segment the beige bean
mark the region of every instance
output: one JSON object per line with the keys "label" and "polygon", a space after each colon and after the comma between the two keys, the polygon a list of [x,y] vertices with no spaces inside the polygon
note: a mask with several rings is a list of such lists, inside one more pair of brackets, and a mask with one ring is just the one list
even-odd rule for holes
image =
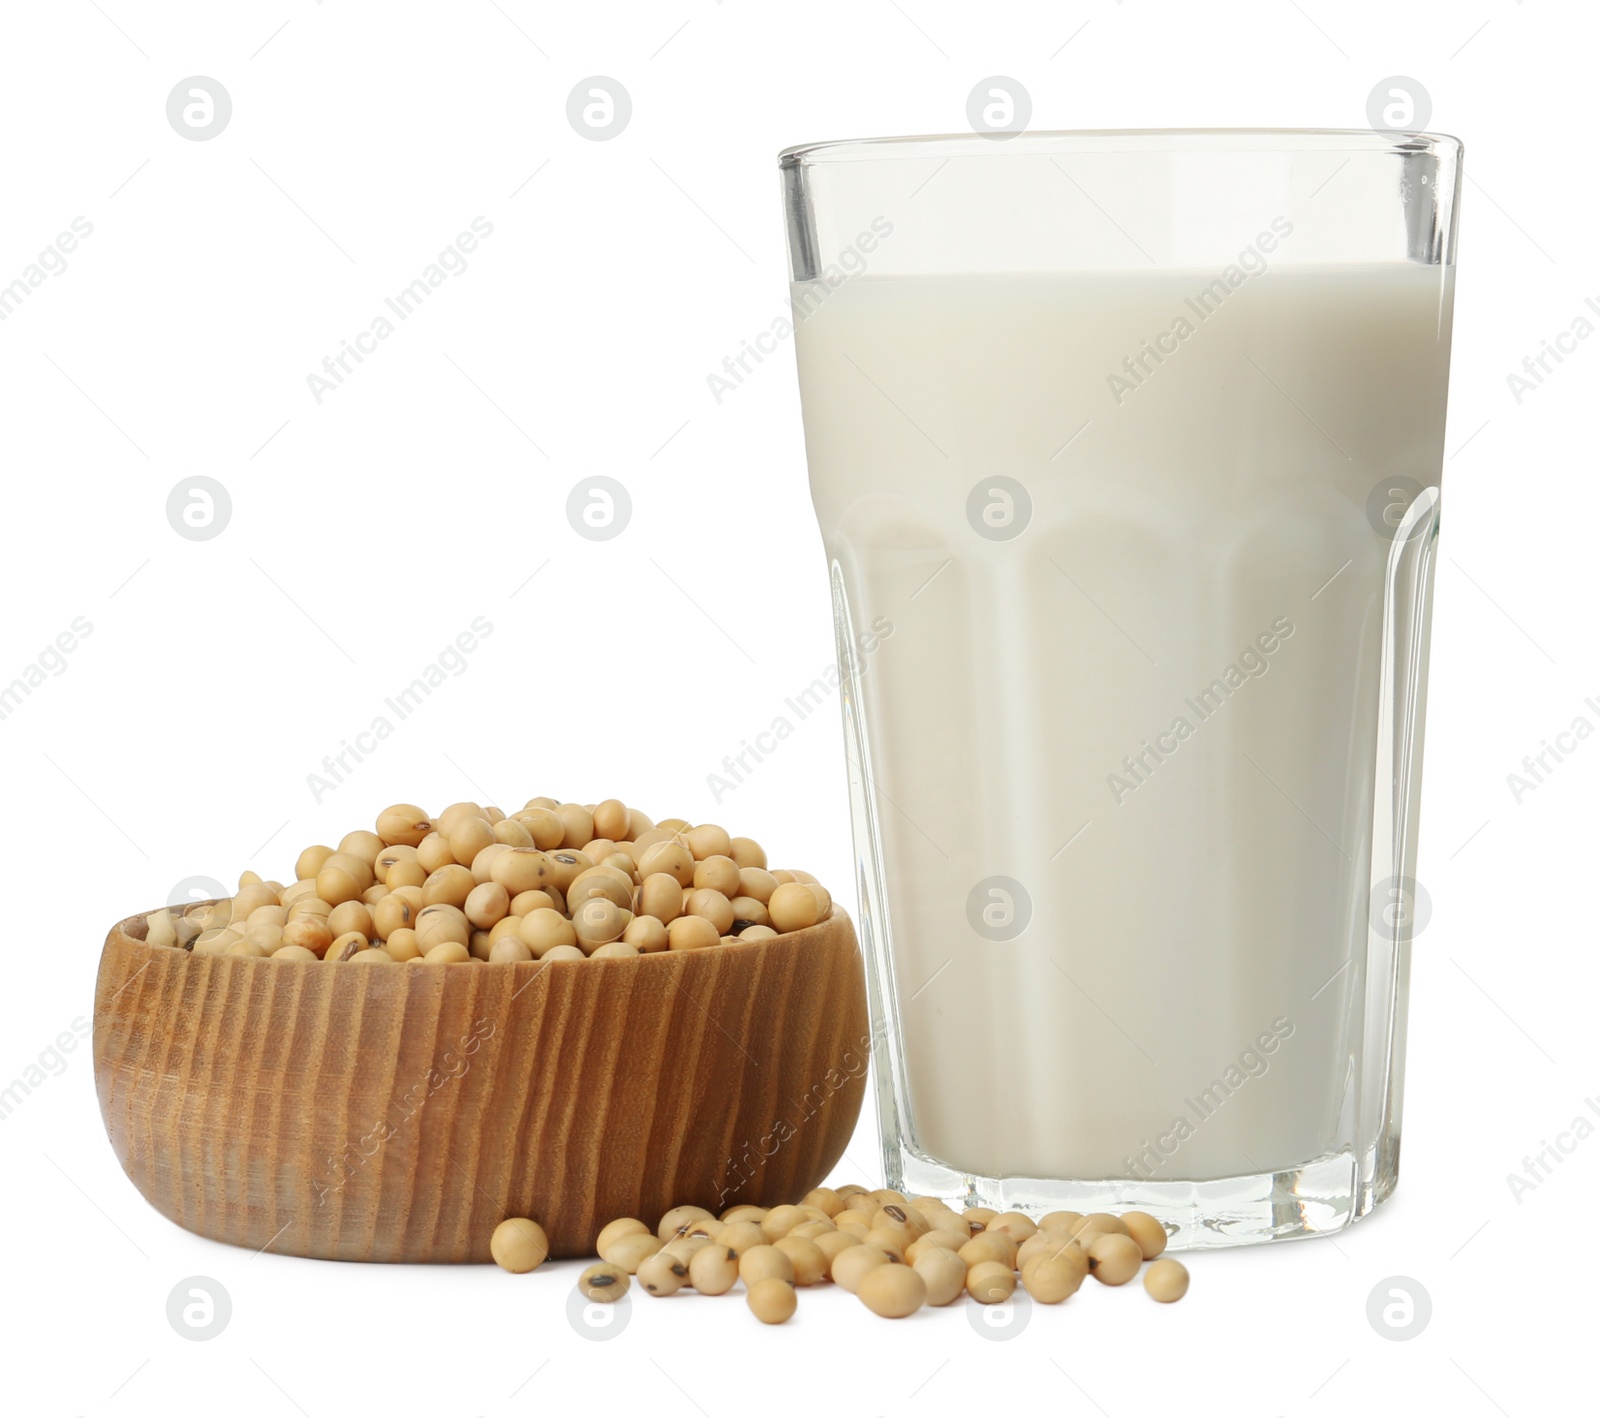
{"label": "beige bean", "polygon": [[858,1243],[841,1250],[833,1258],[830,1268],[831,1278],[844,1289],[855,1294],[862,1277],[876,1267],[888,1264],[900,1264],[901,1260],[878,1247]]}
{"label": "beige bean", "polygon": [[949,1305],[965,1290],[968,1268],[956,1252],[944,1247],[934,1246],[923,1251],[914,1259],[913,1268],[924,1281],[927,1305],[936,1306]]}
{"label": "beige bean", "polygon": [[398,930],[412,926],[417,912],[408,899],[396,892],[392,892],[371,911],[372,933],[386,941]]}
{"label": "beige bean", "polygon": [[603,1261],[586,1268],[579,1276],[577,1288],[588,1299],[598,1302],[613,1302],[626,1294],[630,1284],[628,1274],[619,1266]]}
{"label": "beige bean", "polygon": [[370,943],[368,938],[360,932],[351,931],[337,936],[333,939],[324,955],[324,960],[330,963],[343,963],[352,959],[358,952],[366,950]]}
{"label": "beige bean", "polygon": [[713,824],[705,824],[688,829],[684,834],[685,843],[697,862],[715,855],[731,856],[732,848],[731,838],[725,829]]}
{"label": "beige bean", "polygon": [[766,1215],[768,1208],[746,1203],[736,1205],[721,1213],[720,1219],[727,1224],[746,1221],[760,1222]]}
{"label": "beige bean", "polygon": [[597,947],[589,955],[589,959],[636,959],[642,952],[635,946],[624,941],[615,941]]}
{"label": "beige bean", "polygon": [[387,885],[389,874],[396,867],[406,863],[415,863],[420,869],[420,864],[415,846],[401,844],[385,845],[375,860],[373,866],[374,876],[377,881]]}
{"label": "beige bean", "polygon": [[807,928],[815,924],[819,917],[819,907],[816,898],[803,883],[784,883],[775,890],[767,904],[770,923],[780,934]]}
{"label": "beige bean", "polygon": [[690,915],[679,917],[667,925],[669,949],[674,951],[700,949],[719,944],[721,937],[717,927],[711,921],[699,916]]}
{"label": "beige bean", "polygon": [[769,914],[765,905],[753,897],[735,896],[729,901],[734,917],[734,932],[742,936],[745,929],[758,926],[769,926]]}
{"label": "beige bean", "polygon": [[761,1226],[754,1221],[743,1221],[735,1223],[724,1223],[714,1239],[716,1243],[741,1254],[746,1250],[756,1246],[770,1243]]}
{"label": "beige bean", "polygon": [[325,921],[314,917],[308,916],[289,921],[283,928],[282,941],[284,946],[297,946],[314,952],[320,958],[332,942],[333,934]]}
{"label": "beige bean", "polygon": [[541,850],[548,851],[561,847],[565,834],[564,824],[554,811],[544,806],[524,810],[516,816],[531,837],[533,845]]}
{"label": "beige bean", "polygon": [[768,904],[779,884],[770,872],[757,868],[741,868],[737,895],[755,899],[764,905]]}
{"label": "beige bean", "polygon": [[1005,1234],[985,1231],[973,1237],[960,1248],[959,1255],[970,1267],[986,1261],[1002,1262],[1009,1268],[1015,1265],[1017,1245]]}
{"label": "beige bean", "polygon": [[414,847],[433,829],[426,813],[420,808],[412,804],[395,804],[379,812],[375,825],[377,835],[387,847],[399,844]]}
{"label": "beige bean", "polygon": [[806,1218],[802,1206],[785,1204],[770,1209],[760,1223],[761,1229],[769,1242],[774,1242],[789,1233]]}
{"label": "beige bean", "polygon": [[595,833],[592,812],[576,803],[563,803],[552,809],[563,824],[564,833],[562,846],[581,849],[594,839]]}
{"label": "beige bean", "polygon": [[538,1223],[527,1218],[509,1218],[499,1223],[492,1234],[490,1244],[492,1257],[501,1267],[513,1273],[526,1273],[535,1269],[547,1259],[549,1252],[548,1236]]}
{"label": "beige bean", "polygon": [[588,960],[585,952],[579,947],[571,945],[557,945],[546,951],[539,959],[549,963],[558,963]]}
{"label": "beige bean", "polygon": [[1131,1211],[1123,1214],[1121,1218],[1130,1236],[1139,1246],[1145,1260],[1153,1260],[1165,1250],[1169,1239],[1165,1227],[1153,1216],[1143,1211]]}
{"label": "beige bean", "polygon": [[1143,1255],[1138,1243],[1129,1236],[1118,1233],[1108,1233],[1096,1237],[1088,1249],[1090,1272],[1098,1280],[1107,1285],[1114,1286],[1125,1284],[1137,1274],[1143,1261]]}
{"label": "beige bean", "polygon": [[1172,1303],[1184,1297],[1189,1285],[1189,1273],[1182,1263],[1170,1257],[1156,1259],[1146,1270],[1143,1283],[1148,1294],[1160,1303]]}
{"label": "beige bean", "polygon": [[931,1229],[929,1223],[916,1208],[906,1203],[890,1202],[881,1207],[873,1214],[872,1223],[873,1227],[892,1226],[902,1228],[909,1233],[907,1243]]}
{"label": "beige bean", "polygon": [[663,1247],[663,1251],[677,1257],[687,1264],[698,1251],[715,1243],[706,1237],[698,1234],[687,1234],[668,1241]]}
{"label": "beige bean", "polygon": [[1021,1269],[1022,1283],[1030,1296],[1041,1303],[1050,1304],[1060,1303],[1077,1291],[1089,1271],[1090,1261],[1088,1254],[1073,1242],[1063,1246],[1053,1254],[1035,1259]]}
{"label": "beige bean", "polygon": [[693,884],[695,868],[695,859],[687,847],[676,841],[668,841],[653,845],[645,850],[638,861],[638,869],[642,877],[663,874],[671,876],[682,889]]}
{"label": "beige bean", "polygon": [[791,1284],[795,1283],[795,1269],[791,1257],[775,1245],[765,1244],[748,1248],[739,1256],[739,1267],[740,1277],[748,1288],[765,1279],[772,1278],[782,1279]]}
{"label": "beige bean", "polygon": [[778,1324],[786,1321],[793,1316],[797,1307],[795,1285],[779,1277],[767,1277],[759,1280],[748,1289],[746,1299],[747,1307],[757,1319],[766,1324]]}
{"label": "beige bean", "polygon": [[635,1274],[642,1262],[663,1249],[663,1241],[647,1232],[631,1234],[615,1238],[598,1251],[603,1259],[622,1268],[630,1275]]}
{"label": "beige bean", "polygon": [[622,941],[631,946],[639,953],[656,953],[667,949],[669,942],[668,927],[651,915],[639,915],[629,922],[623,933]]}
{"label": "beige bean", "polygon": [[891,1253],[900,1260],[904,1260],[908,1248],[915,1238],[908,1227],[891,1223],[870,1226],[863,1239],[863,1244],[877,1247]]}
{"label": "beige bean", "polygon": [[730,900],[721,892],[711,889],[695,889],[690,892],[686,905],[687,914],[708,920],[716,927],[719,937],[728,934],[734,924],[735,916]]}
{"label": "beige bean", "polygon": [[415,931],[409,928],[402,928],[393,932],[384,940],[384,947],[394,960],[402,962],[421,958],[423,954]]}
{"label": "beige bean", "polygon": [[509,847],[495,856],[490,866],[490,879],[504,887],[512,896],[528,890],[543,889],[553,876],[551,859],[537,848]]}
{"label": "beige bean", "polygon": [[454,825],[467,818],[476,817],[487,819],[484,808],[473,802],[463,801],[448,805],[434,820],[435,829],[447,834]]}
{"label": "beige bean", "polygon": [[628,923],[624,911],[605,897],[591,897],[581,902],[574,912],[570,922],[579,944],[591,952],[599,946],[608,944],[620,938]]}
{"label": "beige bean", "polygon": [[965,1230],[934,1229],[916,1238],[906,1249],[905,1258],[908,1263],[913,1263],[930,1250],[945,1249],[958,1253],[971,1237]]}
{"label": "beige bean", "polygon": [[1092,1230],[1098,1234],[1115,1234],[1128,1235],[1128,1229],[1125,1223],[1117,1216],[1107,1213],[1092,1213],[1084,1216],[1070,1234],[1076,1236],[1086,1229]]}
{"label": "beige bean", "polygon": [[334,854],[334,848],[316,844],[303,849],[296,861],[296,877],[301,880],[314,879],[327,859]]}
{"label": "beige bean", "polygon": [[536,958],[542,958],[547,951],[558,946],[575,946],[578,940],[572,923],[558,911],[551,908],[537,908],[520,919],[519,933]]}
{"label": "beige bean", "polygon": [[466,945],[456,941],[446,941],[426,951],[421,958],[430,965],[469,963],[472,958]]}
{"label": "beige bean", "polygon": [[466,946],[470,942],[472,929],[463,912],[451,905],[440,903],[424,907],[417,915],[414,927],[420,945],[425,952],[442,943],[453,942]]}
{"label": "beige bean", "polygon": [[[319,872],[316,879],[317,896],[331,907],[358,899],[370,881],[363,882],[358,874],[342,864],[330,864],[323,867]],[[336,858],[330,858],[330,863],[336,862]]]}
{"label": "beige bean", "polygon": [[667,925],[681,914],[682,898],[682,889],[676,877],[667,872],[656,872],[644,877],[638,890],[636,909],[639,914],[653,917]]}
{"label": "beige bean", "polygon": [[688,1282],[689,1268],[687,1264],[673,1256],[658,1252],[644,1260],[638,1267],[635,1277],[641,1287],[649,1294],[664,1297],[677,1293]]}
{"label": "beige bean", "polygon": [[519,893],[510,900],[509,915],[520,918],[527,915],[533,910],[542,908],[551,909],[555,907],[555,899],[546,890],[530,890]]}
{"label": "beige bean", "polygon": [[857,1290],[858,1299],[877,1315],[888,1318],[904,1318],[922,1308],[928,1297],[926,1283],[914,1267],[903,1265],[887,1265],[871,1269],[861,1277]]}
{"label": "beige bean", "polygon": [[791,1263],[793,1283],[798,1286],[811,1286],[826,1278],[828,1262],[822,1250],[812,1240],[792,1232],[774,1243],[776,1249],[783,1253]]}
{"label": "beige bean", "polygon": [[740,869],[731,857],[721,856],[712,856],[695,863],[692,879],[692,886],[697,889],[712,889],[729,898],[739,895]]}
{"label": "beige bean", "polygon": [[714,1244],[699,1248],[690,1260],[688,1270],[690,1282],[699,1293],[711,1295],[720,1295],[730,1290],[739,1278],[739,1255],[731,1249]]}
{"label": "beige bean", "polygon": [[505,887],[492,881],[473,886],[461,907],[469,921],[479,929],[489,929],[509,914],[510,896]]}
{"label": "beige bean", "polygon": [[328,919],[328,926],[336,937],[350,932],[358,932],[364,936],[374,935],[374,921],[372,913],[366,905],[358,900],[341,903],[333,908]]}
{"label": "beige bean", "polygon": [[302,946],[286,945],[273,952],[270,958],[275,960],[292,961],[318,961],[319,957],[311,951]]}
{"label": "beige bean", "polygon": [[519,937],[511,936],[492,943],[489,948],[487,959],[490,964],[510,964],[531,962],[534,958],[531,950]]}
{"label": "beige bean", "polygon": [[461,909],[477,884],[470,870],[464,866],[453,863],[442,867],[431,873],[424,883],[422,889],[424,904],[428,906],[442,904]]}
{"label": "beige bean", "polygon": [[619,840],[628,836],[630,829],[629,813],[625,805],[617,799],[608,799],[596,805],[592,814],[595,833],[602,837]]}
{"label": "beige bean", "polygon": [[653,1234],[650,1229],[643,1221],[636,1218],[626,1217],[613,1220],[602,1228],[594,1242],[594,1252],[603,1258],[605,1249],[610,1242],[630,1234]]}
{"label": "beige bean", "polygon": [[860,1243],[859,1238],[847,1232],[834,1229],[815,1236],[813,1242],[823,1254],[826,1266],[830,1275],[835,1260],[842,1252]]}
{"label": "beige bean", "polygon": [[523,823],[513,818],[507,818],[493,824],[492,829],[495,842],[506,845],[520,847],[531,847],[536,846],[533,836]]}
{"label": "beige bean", "polygon": [[660,1218],[655,1233],[664,1241],[689,1234],[700,1222],[717,1219],[711,1212],[697,1205],[685,1204],[670,1209]]}
{"label": "beige bean", "polygon": [[1019,1246],[1038,1230],[1036,1223],[1024,1213],[1012,1211],[996,1216],[986,1226],[986,1231],[996,1231],[1005,1233]]}
{"label": "beige bean", "polygon": [[1002,1303],[1011,1297],[1015,1290],[1016,1278],[1010,1266],[1002,1262],[986,1259],[968,1268],[966,1280],[966,1290],[978,1303],[991,1304]]}
{"label": "beige bean", "polygon": [[634,886],[632,879],[618,869],[602,863],[581,873],[572,882],[566,893],[568,908],[573,911],[585,900],[597,897],[608,900],[620,909],[631,909]]}
{"label": "beige bean", "polygon": [[497,842],[483,848],[474,858],[470,868],[475,884],[480,885],[493,880],[493,865],[502,856],[513,849],[509,844]]}

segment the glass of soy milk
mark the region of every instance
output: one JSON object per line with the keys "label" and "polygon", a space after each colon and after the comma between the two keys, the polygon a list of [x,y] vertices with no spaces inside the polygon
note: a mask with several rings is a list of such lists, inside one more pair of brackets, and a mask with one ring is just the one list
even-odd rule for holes
{"label": "glass of soy milk", "polygon": [[1386,1199],[1397,1179],[1410,941],[1427,901],[1414,882],[1428,632],[1450,347],[1460,143],[1446,136],[1361,132],[1175,131],[982,135],[827,143],[782,154],[796,343],[810,478],[833,588],[864,943],[872,977],[879,1116],[889,1186],[999,1208],[1151,1211],[1184,1247],[1216,1246],[1336,1232]]}

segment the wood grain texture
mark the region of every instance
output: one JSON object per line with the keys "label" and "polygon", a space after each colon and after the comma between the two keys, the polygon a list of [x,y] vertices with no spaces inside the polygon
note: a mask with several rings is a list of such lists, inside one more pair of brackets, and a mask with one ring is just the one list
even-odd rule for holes
{"label": "wood grain texture", "polygon": [[505,1215],[530,1215],[547,1229],[554,1257],[588,1255],[602,1225],[624,1215],[653,1222],[672,1205],[776,1204],[797,1199],[832,1170],[853,1131],[864,1092],[869,1042],[862,959],[849,918],[836,908],[826,922],[775,940],[624,959],[542,965],[334,966],[188,953],[145,943],[143,915],[117,924],[107,937],[97,982],[93,1042],[97,1092],[110,1141],[126,1173],[153,1207],[189,1231],[244,1247],[317,1258],[401,1262],[488,1262],[490,1232]]}

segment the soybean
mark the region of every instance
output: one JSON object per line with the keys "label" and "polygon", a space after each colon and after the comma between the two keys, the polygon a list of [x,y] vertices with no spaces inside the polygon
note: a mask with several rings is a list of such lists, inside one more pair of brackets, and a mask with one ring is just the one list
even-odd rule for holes
{"label": "soybean", "polygon": [[663,1241],[647,1233],[631,1234],[615,1238],[600,1252],[604,1260],[621,1268],[629,1274],[634,1274],[642,1263],[663,1249]]}
{"label": "soybean", "polygon": [[690,1260],[688,1272],[690,1282],[697,1291],[704,1294],[719,1295],[727,1292],[739,1278],[739,1255],[730,1248],[713,1244],[699,1249]]}
{"label": "soybean", "polygon": [[658,1296],[667,1296],[677,1293],[688,1281],[689,1269],[685,1263],[672,1256],[657,1252],[639,1263],[635,1277],[646,1292]]}
{"label": "soybean", "polygon": [[1123,1214],[1121,1218],[1130,1236],[1139,1246],[1145,1261],[1153,1260],[1165,1250],[1168,1240],[1167,1231],[1156,1218],[1142,1211],[1132,1211]]}
{"label": "soybean", "polygon": [[1118,1233],[1106,1233],[1095,1238],[1088,1250],[1091,1274],[1102,1283],[1113,1286],[1125,1284],[1139,1271],[1143,1258],[1139,1245],[1129,1236]]}
{"label": "soybean", "polygon": [[504,1269],[513,1273],[524,1273],[534,1270],[547,1259],[549,1252],[548,1238],[543,1228],[536,1222],[527,1218],[508,1218],[497,1226],[491,1236],[490,1246],[493,1259]]}
{"label": "soybean", "polygon": [[861,1277],[857,1290],[858,1298],[874,1313],[887,1318],[903,1318],[915,1313],[927,1300],[927,1287],[923,1278],[913,1267],[905,1265],[884,1265],[870,1270]]}
{"label": "soybean", "polygon": [[989,1304],[1004,1303],[1015,1291],[1016,1277],[1008,1264],[986,1259],[971,1267],[967,1272],[966,1287],[969,1294],[980,1303]]}
{"label": "soybean", "polygon": [[844,1289],[853,1293],[857,1291],[861,1280],[869,1271],[886,1264],[901,1264],[900,1260],[879,1248],[863,1244],[856,1244],[842,1251],[834,1257],[830,1270],[831,1278]]}
{"label": "soybean", "polygon": [[775,1248],[787,1257],[790,1263],[793,1284],[803,1287],[815,1285],[827,1276],[828,1260],[812,1239],[791,1233],[775,1243]]}
{"label": "soybean", "polygon": [[797,1307],[797,1298],[794,1285],[779,1277],[762,1278],[749,1287],[746,1299],[747,1307],[757,1319],[766,1324],[778,1324],[786,1321],[793,1316]]}
{"label": "soybean", "polygon": [[618,1266],[605,1261],[585,1268],[578,1280],[577,1287],[588,1299],[599,1302],[613,1302],[626,1294],[630,1284],[628,1274]]}
{"label": "soybean", "polygon": [[1022,1283],[1031,1297],[1041,1303],[1051,1304],[1060,1303],[1078,1290],[1089,1269],[1090,1257],[1077,1246],[1068,1244],[1058,1254],[1037,1259],[1021,1271]]}
{"label": "soybean", "polygon": [[1181,1263],[1171,1257],[1157,1260],[1146,1269],[1143,1284],[1148,1294],[1159,1303],[1172,1303],[1184,1297],[1189,1285],[1189,1273]]}
{"label": "soybean", "polygon": [[924,1282],[927,1303],[932,1306],[944,1306],[955,1300],[964,1291],[968,1270],[966,1265],[954,1251],[941,1247],[931,1247],[918,1255],[912,1267]]}
{"label": "soybean", "polygon": [[761,1280],[769,1278],[780,1278],[791,1284],[795,1282],[795,1269],[790,1257],[776,1246],[765,1244],[749,1248],[739,1258],[739,1271],[741,1280],[749,1287]]}

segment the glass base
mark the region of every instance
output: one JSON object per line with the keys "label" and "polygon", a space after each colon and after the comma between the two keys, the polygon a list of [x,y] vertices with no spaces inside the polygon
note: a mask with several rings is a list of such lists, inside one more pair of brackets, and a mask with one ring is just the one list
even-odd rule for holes
{"label": "glass base", "polygon": [[1209,1249],[1336,1234],[1370,1212],[1393,1192],[1397,1179],[1397,1145],[1391,1150],[1374,1148],[1363,1157],[1342,1151],[1292,1169],[1195,1182],[1152,1182],[1122,1179],[1099,1181],[983,1177],[961,1172],[915,1154],[886,1148],[887,1185],[906,1194],[938,1196],[957,1210],[976,1205],[1037,1215],[1056,1210],[1119,1212],[1138,1209],[1150,1213],[1169,1229],[1169,1250]]}

